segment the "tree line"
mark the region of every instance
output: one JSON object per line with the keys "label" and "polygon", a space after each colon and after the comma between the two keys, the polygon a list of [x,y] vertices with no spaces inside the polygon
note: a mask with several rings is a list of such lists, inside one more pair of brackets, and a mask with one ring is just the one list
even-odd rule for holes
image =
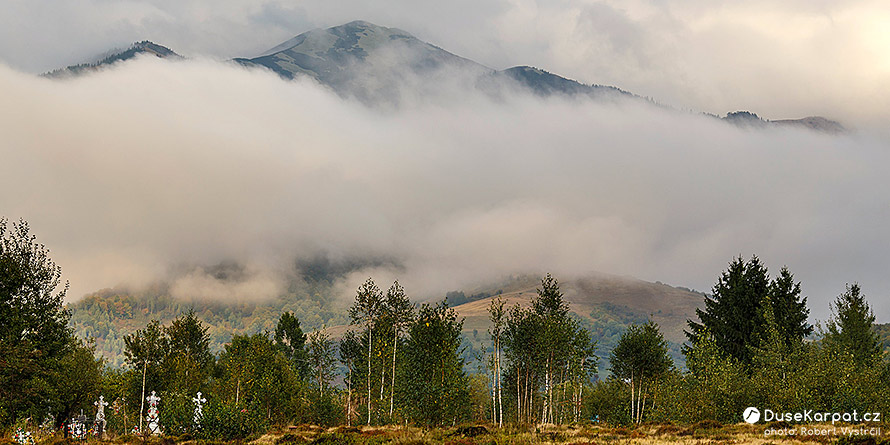
{"label": "tree line", "polygon": [[741,411],[750,406],[770,409],[776,412],[801,412],[808,410],[827,412],[887,412],[890,406],[890,369],[882,340],[874,328],[875,317],[858,284],[848,284],[846,290],[831,303],[831,316],[824,327],[808,324],[809,310],[799,284],[787,268],[782,268],[777,276],[771,279],[766,268],[755,255],[750,260],[734,259],[718,279],[710,295],[705,297],[704,308],[697,311],[697,321],[689,320],[685,348],[686,370],[678,369],[668,360],[664,339],[654,323],[630,327],[610,356],[612,378],[591,387],[591,409],[609,423],[639,423],[645,420],[691,423],[706,420],[734,423],[741,421]]}
{"label": "tree line", "polygon": [[[429,427],[475,422],[524,425],[595,422],[630,424],[648,421],[695,422],[707,419],[735,423],[746,406],[763,406],[778,411],[818,410],[840,412],[888,411],[890,369],[874,325],[875,318],[858,284],[852,284],[832,304],[832,315],[824,327],[810,325],[806,298],[787,267],[772,278],[758,257],[733,259],[688,325],[685,370],[674,363],[658,325],[651,321],[630,325],[608,357],[608,376],[597,376],[597,340],[571,312],[555,278],[546,274],[529,306],[513,305],[499,296],[488,305],[490,351],[478,373],[469,373],[463,357],[462,320],[447,302],[415,304],[397,280],[384,293],[371,278],[360,285],[348,313],[351,325],[335,340],[325,328],[306,333],[294,313],[282,312],[273,331],[235,335],[218,354],[211,351],[208,329],[191,310],[164,325],[155,319],[125,338],[125,368],[106,368],[91,345],[75,338],[68,324],[70,315],[61,304],[68,286],[61,282],[61,272],[22,221],[9,226],[0,219],[0,425],[5,430],[30,418],[31,425],[44,422],[55,428],[81,411],[93,413],[92,403],[101,393],[112,402],[108,430],[123,435],[145,430],[146,395],[154,391],[160,396],[160,423],[165,434],[218,440],[246,438],[284,424],[355,425],[410,424]],[[193,397],[200,391],[207,399],[199,429],[194,418]]]}

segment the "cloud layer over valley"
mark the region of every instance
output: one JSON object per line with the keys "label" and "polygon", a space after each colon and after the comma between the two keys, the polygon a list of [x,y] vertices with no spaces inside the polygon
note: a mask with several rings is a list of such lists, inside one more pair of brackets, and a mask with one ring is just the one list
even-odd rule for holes
{"label": "cloud layer over valley", "polygon": [[[410,100],[399,108],[383,111],[342,98],[309,81],[285,81],[271,73],[208,60],[172,61],[141,58],[89,76],[55,82],[0,66],[0,200],[4,217],[26,219],[72,283],[72,299],[96,289],[122,284],[137,286],[175,275],[173,293],[206,298],[263,298],[279,293],[294,261],[317,257],[382,259],[374,269],[357,271],[342,285],[345,293],[354,292],[354,283],[372,274],[382,282],[397,276],[413,295],[440,296],[445,292],[515,273],[552,271],[559,276],[574,276],[597,270],[708,290],[732,256],[758,254],[773,271],[786,264],[802,283],[816,317],[827,316],[827,302],[842,291],[846,282],[859,281],[881,320],[890,318],[888,263],[890,200],[884,168],[890,160],[887,140],[866,130],[836,137],[792,128],[742,129],[706,116],[663,110],[638,101],[603,104],[581,100],[536,98],[519,92],[494,100],[481,93],[456,89],[433,100]],[[206,269],[228,260],[242,263],[233,285],[223,285]]]}

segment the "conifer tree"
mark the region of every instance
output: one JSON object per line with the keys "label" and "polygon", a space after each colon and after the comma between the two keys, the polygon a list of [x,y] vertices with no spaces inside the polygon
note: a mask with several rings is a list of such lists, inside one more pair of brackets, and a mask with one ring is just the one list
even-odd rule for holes
{"label": "conifer tree", "polygon": [[813,333],[813,326],[808,323],[809,310],[807,306],[807,297],[801,297],[800,282],[795,283],[793,276],[787,267],[783,267],[778,276],[770,283],[769,296],[778,332],[786,347],[790,348],[801,343],[804,338]]}
{"label": "conifer tree", "polygon": [[758,258],[754,255],[747,263],[740,257],[733,260],[727,270],[723,272],[713,289],[713,296],[705,296],[705,309],[695,309],[700,322],[687,321],[690,329],[686,334],[691,344],[695,345],[700,339],[703,328],[708,328],[718,347],[731,357],[746,366],[751,362],[751,347],[755,346],[756,336],[762,323],[761,315],[764,298],[770,291],[770,284],[767,271]]}
{"label": "conifer tree", "polygon": [[865,298],[861,293],[861,289],[857,282],[847,286],[846,292],[835,299],[832,309],[832,316],[827,325],[827,331],[823,340],[828,344],[834,346],[851,354],[855,362],[860,365],[869,365],[881,357],[883,346],[877,334],[873,329],[875,317]]}

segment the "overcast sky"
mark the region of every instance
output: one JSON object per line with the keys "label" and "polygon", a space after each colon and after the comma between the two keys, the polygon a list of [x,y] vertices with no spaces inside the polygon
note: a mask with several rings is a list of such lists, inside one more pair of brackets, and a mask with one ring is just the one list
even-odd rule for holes
{"label": "overcast sky", "polygon": [[[732,256],[758,254],[773,271],[787,264],[802,282],[816,317],[825,318],[828,304],[850,282],[859,280],[882,320],[890,321],[890,239],[888,182],[890,102],[890,6],[884,1],[550,1],[369,2],[11,0],[4,3],[0,23],[0,216],[26,219],[65,269],[75,297],[104,286],[145,283],[163,276],[174,263],[206,264],[233,259],[248,263],[249,273],[233,288],[198,273],[179,279],[178,292],[223,297],[273,294],[281,289],[281,268],[295,257],[321,252],[397,257],[403,284],[430,294],[514,272],[550,270],[568,276],[598,270],[707,290]],[[836,119],[857,131],[837,137],[796,130],[745,131],[707,118],[631,104],[613,105],[537,99],[519,94],[497,104],[477,93],[456,91],[449,100],[381,114],[306,82],[287,83],[275,76],[216,62],[229,57],[254,55],[308,29],[338,25],[356,18],[403,29],[450,51],[495,68],[530,64],[586,82],[615,85],[679,108],[719,113],[746,108],[773,119],[817,114]],[[143,59],[82,79],[56,82],[32,76],[146,38],[197,59],[181,63]]]}
{"label": "overcast sky", "polygon": [[290,37],[316,27],[328,27],[359,19],[405,30],[450,51],[494,68],[531,64],[584,82],[614,85],[680,108],[689,108],[721,115],[733,110],[752,110],[772,119],[820,115],[842,120],[849,126],[876,125],[890,119],[890,3],[884,0],[583,0],[460,0],[441,2],[406,0],[359,1],[208,0],[146,1],[90,0],[5,0],[0,18],[0,61],[25,72],[40,72],[82,61],[112,48],[148,38],[186,55],[226,58],[256,55]]}

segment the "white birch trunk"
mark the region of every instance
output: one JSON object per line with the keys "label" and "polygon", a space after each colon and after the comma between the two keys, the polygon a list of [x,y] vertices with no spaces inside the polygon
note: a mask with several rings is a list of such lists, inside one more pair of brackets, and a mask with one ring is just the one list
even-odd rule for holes
{"label": "white birch trunk", "polygon": [[145,396],[146,373],[147,371],[147,360],[144,361],[144,366],[142,384],[142,392],[140,404],[139,425],[139,431],[142,435],[143,427],[143,415]]}
{"label": "white birch trunk", "polygon": [[390,408],[389,412],[391,418],[392,417],[393,411],[394,390],[395,378],[396,356],[398,340],[398,328],[396,325],[395,331],[393,352],[392,371],[390,403]]}
{"label": "white birch trunk", "polygon": [[370,319],[369,321],[368,359],[367,364],[367,384],[368,394],[367,407],[368,411],[367,418],[367,425],[370,426],[371,416],[371,356],[372,334],[372,330],[370,326]]}

